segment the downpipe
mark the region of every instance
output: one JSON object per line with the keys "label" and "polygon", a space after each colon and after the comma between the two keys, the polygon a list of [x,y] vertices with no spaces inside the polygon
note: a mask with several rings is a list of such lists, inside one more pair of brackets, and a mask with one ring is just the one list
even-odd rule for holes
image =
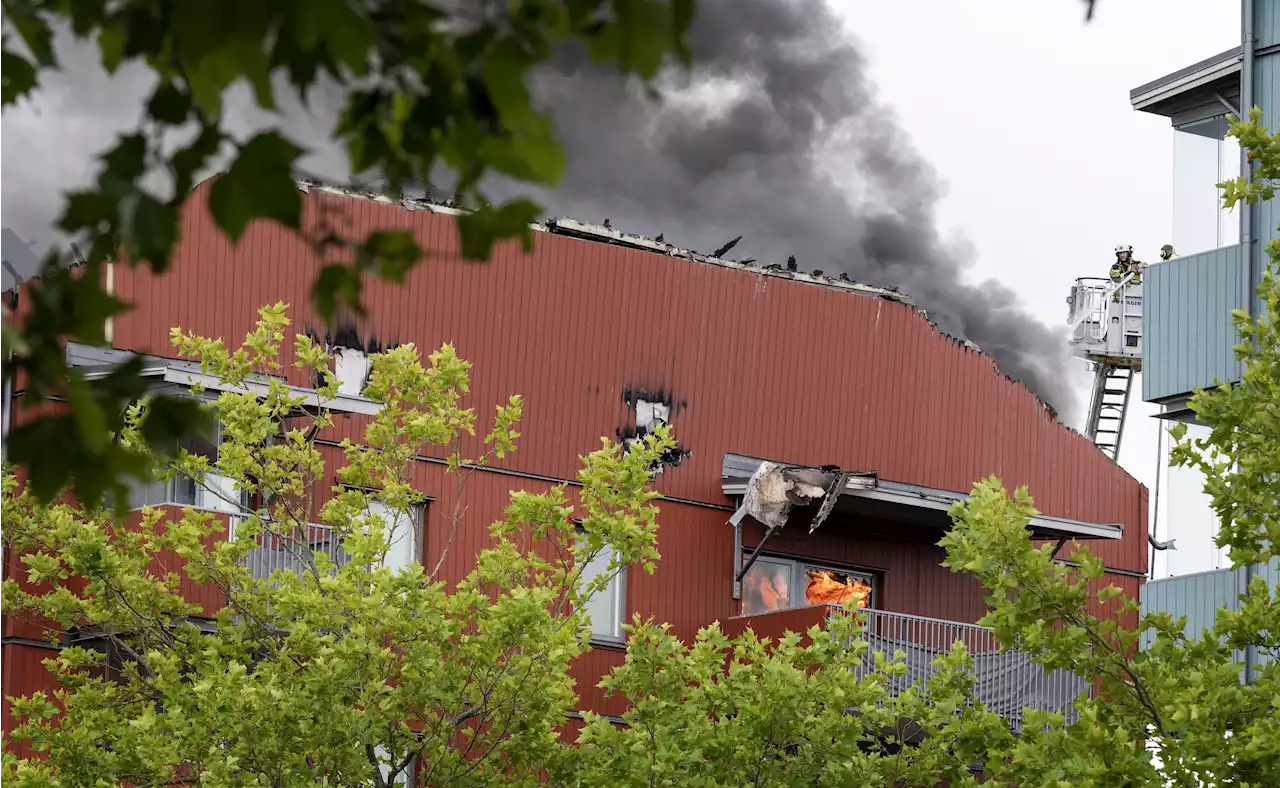
{"label": "downpipe", "polygon": [[[1254,105],[1255,32],[1254,27],[1255,0],[1242,0],[1242,48],[1240,109],[1247,114]],[[1241,207],[1240,228],[1242,270],[1240,307],[1248,315],[1252,316],[1255,285],[1253,274],[1253,207],[1245,203]],[[1244,682],[1252,685],[1257,661],[1256,646],[1249,645],[1245,648]],[[1252,163],[1243,147],[1241,153],[1241,175],[1251,178]],[[1256,574],[1256,568],[1252,563],[1244,567],[1244,583],[1246,592]],[[1242,360],[1240,373],[1243,380],[1244,364]]]}

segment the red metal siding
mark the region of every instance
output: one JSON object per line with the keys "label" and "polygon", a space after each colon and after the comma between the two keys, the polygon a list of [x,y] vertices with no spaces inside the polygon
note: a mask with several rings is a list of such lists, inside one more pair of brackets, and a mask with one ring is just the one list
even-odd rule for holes
{"label": "red metal siding", "polygon": [[[311,221],[319,204],[346,214],[353,235],[388,227],[411,228],[428,256],[403,286],[366,282],[364,331],[386,341],[414,342],[426,353],[449,341],[474,365],[470,402],[484,418],[513,392],[526,396],[520,449],[499,467],[554,478],[572,478],[583,454],[634,421],[621,396],[625,388],[665,391],[677,402],[671,421],[690,458],[657,480],[664,494],[714,506],[668,500],[661,505],[659,548],[664,558],[653,576],[632,570],[628,578],[628,611],[669,623],[681,638],[739,611],[731,595],[733,541],[719,479],[722,454],[732,452],[791,462],[877,471],[883,478],[958,491],[990,473],[1030,489],[1042,512],[1061,517],[1125,524],[1124,540],[1091,545],[1113,569],[1143,572],[1146,566],[1146,490],[1081,436],[1056,424],[1029,391],[1001,376],[989,358],[939,334],[917,311],[896,302],[633,250],[538,233],[527,256],[513,243],[501,244],[488,264],[463,263],[457,256],[456,227],[448,216],[340,197],[306,196]],[[238,342],[264,302],[289,301],[298,328],[318,322],[307,305],[317,265],[304,245],[278,228],[255,226],[234,247],[218,234],[203,210],[203,189],[186,211],[178,255],[164,278],[120,267],[113,277],[118,294],[135,303],[136,310],[114,321],[115,346],[170,355],[168,332],[173,326]],[[881,600],[888,609],[973,622],[984,608],[976,582],[941,569],[936,534],[836,515],[811,538],[801,529],[786,530],[770,544],[771,549],[882,570]],[[480,472],[468,482],[465,519],[452,539],[441,576],[455,580],[467,571],[514,488],[545,492],[548,481]],[[446,546],[454,493],[439,464],[419,463],[415,486],[435,499],[427,509],[425,566],[433,567]],[[623,658],[616,649],[596,649],[574,666],[583,708],[618,714],[622,707],[595,689],[601,675]],[[24,695],[45,684],[38,661],[5,648],[5,692]],[[360,434],[362,418],[340,419],[331,437]],[[1131,598],[1137,595],[1139,578],[1108,575]],[[9,636],[34,634],[10,617],[3,630]],[[191,596],[216,607],[217,601],[193,586]],[[744,539],[754,545],[760,532],[748,528]]]}
{"label": "red metal siding", "polygon": [[[722,630],[731,637],[737,637],[749,629],[762,639],[779,640],[788,632],[806,633],[814,626],[824,626],[831,609],[825,606],[813,606],[753,616],[735,617],[722,622]],[[800,642],[803,646],[811,642],[806,635]]]}
{"label": "red metal siding", "polygon": [[[914,309],[896,302],[619,247],[538,233],[528,256],[514,243],[500,244],[487,265],[461,262],[452,217],[345,197],[312,194],[303,198],[313,220],[319,204],[346,215],[352,234],[388,227],[410,227],[428,256],[403,286],[367,282],[364,330],[386,340],[412,341],[425,351],[451,341],[474,366],[472,400],[482,411],[511,393],[523,393],[528,407],[521,448],[504,466],[555,477],[572,475],[579,455],[630,422],[621,394],[626,387],[668,391],[680,405],[671,421],[692,457],[658,481],[668,495],[720,503],[719,466],[723,452],[878,471],[884,478],[959,491],[992,473],[1011,486],[1026,484],[1046,514],[1091,521],[1125,523],[1126,539],[1094,546],[1111,567],[1145,571],[1145,512],[1142,486],[1078,434],[1057,424],[1029,391],[1000,374],[990,359],[944,337]],[[118,291],[140,308],[116,321],[116,345],[165,352],[171,325],[234,339],[248,328],[260,303],[289,301],[299,323],[317,322],[307,307],[316,264],[304,245],[277,227],[255,225],[235,247],[217,234],[202,208],[203,193],[188,204],[180,247],[170,274],[160,279],[141,271],[116,271]]]}
{"label": "red metal siding", "polygon": [[36,646],[9,642],[0,647],[0,656],[3,690],[3,713],[4,749],[19,758],[28,758],[34,754],[30,747],[29,740],[10,741],[8,734],[17,723],[11,716],[10,697],[26,697],[43,690],[52,698],[59,685],[55,677],[43,665],[44,660],[57,657],[57,651]]}

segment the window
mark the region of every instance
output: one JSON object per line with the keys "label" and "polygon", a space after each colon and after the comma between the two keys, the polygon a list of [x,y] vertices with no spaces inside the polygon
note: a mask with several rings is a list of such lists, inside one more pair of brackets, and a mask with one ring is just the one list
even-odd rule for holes
{"label": "window", "polygon": [[413,506],[409,515],[402,512],[395,512],[385,504],[376,500],[370,502],[370,512],[383,519],[387,531],[386,536],[390,546],[385,557],[385,565],[394,570],[404,569],[414,562],[422,563],[421,527],[423,510],[421,506]]}
{"label": "window", "polygon": [[1180,257],[1239,243],[1239,213],[1223,208],[1216,184],[1239,175],[1240,149],[1234,138],[1225,137],[1228,126],[1224,115],[1177,126],[1174,135],[1173,199],[1173,244]]}
{"label": "window", "polygon": [[388,780],[391,769],[386,748],[382,745],[375,746],[375,752],[379,762],[379,769],[384,784],[389,783],[396,786],[408,786],[413,784],[416,768],[416,759],[410,759],[409,763],[398,773],[393,781]]}
{"label": "window", "polygon": [[[595,593],[587,603],[585,609],[590,621],[590,626],[594,640],[607,641],[620,643],[625,639],[622,627],[625,622],[625,577],[626,571],[624,566],[613,575],[603,589]],[[610,548],[606,546],[582,571],[580,582],[584,585],[609,572],[616,553]]]}
{"label": "window", "polygon": [[[132,482],[130,488],[130,506],[135,509],[166,504],[189,506],[223,512],[238,513],[245,497],[230,478],[210,470],[201,482],[179,475],[167,481]],[[210,434],[190,436],[180,443],[180,447],[192,455],[206,457],[211,469],[215,467],[218,457],[218,448],[221,442],[220,430],[216,425]]]}
{"label": "window", "polygon": [[875,577],[872,573],[854,571],[789,559],[760,556],[742,579],[742,615],[755,615],[782,610],[820,604],[843,605],[847,607],[868,608],[873,607],[875,590]]}

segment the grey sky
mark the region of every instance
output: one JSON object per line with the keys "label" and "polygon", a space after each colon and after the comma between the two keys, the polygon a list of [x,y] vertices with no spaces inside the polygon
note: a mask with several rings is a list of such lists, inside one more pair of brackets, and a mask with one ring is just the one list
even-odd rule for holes
{"label": "grey sky", "polygon": [[[1093,23],[1083,25],[1079,2],[1003,0],[898,0],[892,3],[840,2],[849,29],[863,44],[871,76],[924,157],[939,171],[948,188],[938,208],[945,230],[966,238],[976,248],[973,276],[996,276],[1011,286],[1041,320],[1060,326],[1066,317],[1065,297],[1074,277],[1104,275],[1116,243],[1133,243],[1139,260],[1157,259],[1159,246],[1171,240],[1173,135],[1167,119],[1133,111],[1128,102],[1129,89],[1239,44],[1239,4],[1220,0],[1100,0]],[[1131,410],[1120,457],[1120,464],[1152,490],[1155,484],[1157,431],[1152,408],[1140,402]],[[1084,361],[1073,364],[1079,398],[1087,403],[1089,378]]]}

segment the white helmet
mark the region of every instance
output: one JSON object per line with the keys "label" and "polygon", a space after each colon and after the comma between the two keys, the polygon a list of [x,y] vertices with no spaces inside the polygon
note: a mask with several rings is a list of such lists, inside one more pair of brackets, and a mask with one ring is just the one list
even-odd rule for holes
{"label": "white helmet", "polygon": [[1125,244],[1120,244],[1115,247],[1115,254],[1119,254],[1123,252],[1127,252],[1132,253],[1133,249],[1131,245]]}

